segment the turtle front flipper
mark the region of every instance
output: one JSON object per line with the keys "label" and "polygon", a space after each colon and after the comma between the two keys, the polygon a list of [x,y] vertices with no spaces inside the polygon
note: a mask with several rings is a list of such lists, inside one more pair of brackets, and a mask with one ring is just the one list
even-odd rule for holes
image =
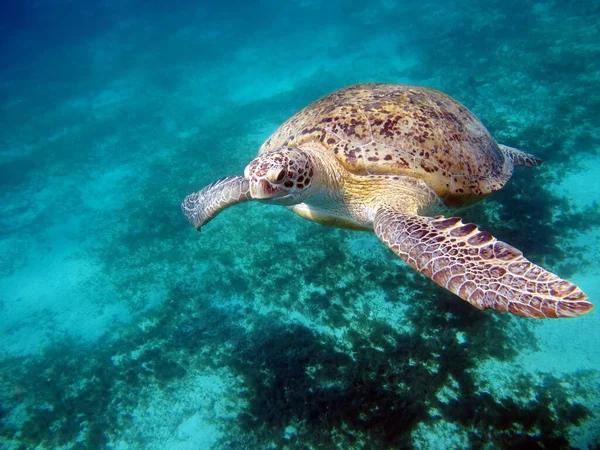
{"label": "turtle front flipper", "polygon": [[408,264],[440,285],[480,309],[491,308],[521,316],[540,318],[574,317],[588,313],[593,307],[585,295],[576,285],[564,280],[527,260],[518,249],[496,239],[488,233],[480,230],[473,224],[464,224],[459,218],[429,217],[411,215],[385,208],[377,212],[374,222],[374,228],[378,238]]}
{"label": "turtle front flipper", "polygon": [[190,223],[198,230],[224,209],[235,204],[251,200],[249,182],[244,177],[234,176],[230,176],[219,180],[205,187],[201,190],[187,196],[181,205],[182,211]]}

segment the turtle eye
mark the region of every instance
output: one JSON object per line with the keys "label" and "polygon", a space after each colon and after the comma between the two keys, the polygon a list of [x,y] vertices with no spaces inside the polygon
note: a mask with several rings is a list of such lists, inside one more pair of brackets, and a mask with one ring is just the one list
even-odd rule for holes
{"label": "turtle eye", "polygon": [[273,169],[269,170],[265,177],[269,182],[276,184],[280,184],[283,180],[286,174],[286,170],[284,169]]}

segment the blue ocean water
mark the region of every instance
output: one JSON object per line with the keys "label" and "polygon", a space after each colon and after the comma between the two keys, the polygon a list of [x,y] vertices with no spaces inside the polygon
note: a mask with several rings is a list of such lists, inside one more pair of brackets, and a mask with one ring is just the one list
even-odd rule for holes
{"label": "blue ocean water", "polygon": [[301,219],[282,208],[250,202],[228,209],[198,234],[186,222],[178,206],[185,196],[220,177],[241,173],[266,138],[288,117],[314,100],[342,86],[365,81],[420,84],[440,89],[461,101],[483,121],[497,141],[532,152],[546,161],[540,168],[517,168],[508,186],[465,212],[463,217],[522,250],[528,258],[578,284],[597,305],[600,301],[600,182],[600,5],[596,2],[538,1],[350,1],[246,2],[26,0],[3,2],[0,12],[0,449],[40,449],[487,448],[600,448],[600,321],[597,311],[576,319],[537,321],[474,308],[411,270],[369,233],[323,227]]}

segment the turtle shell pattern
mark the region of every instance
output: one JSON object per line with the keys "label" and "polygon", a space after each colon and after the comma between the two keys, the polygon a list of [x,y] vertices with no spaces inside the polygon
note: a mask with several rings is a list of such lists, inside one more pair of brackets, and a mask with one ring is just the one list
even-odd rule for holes
{"label": "turtle shell pattern", "polygon": [[366,83],[346,87],[321,98],[297,113],[279,127],[262,145],[259,154],[283,146],[297,147],[308,141],[318,140],[327,149],[331,151],[347,170],[357,175],[404,175],[424,180],[450,206],[462,206],[472,203],[501,188],[511,177],[513,166],[484,126],[469,110],[452,98],[436,90],[409,85]]}

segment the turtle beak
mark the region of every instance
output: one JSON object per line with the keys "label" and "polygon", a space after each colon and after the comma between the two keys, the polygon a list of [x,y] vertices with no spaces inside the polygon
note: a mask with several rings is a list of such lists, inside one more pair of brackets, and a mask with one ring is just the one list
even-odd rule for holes
{"label": "turtle beak", "polygon": [[256,175],[256,167],[254,167],[254,161],[246,167],[244,173],[244,177],[249,183],[251,198],[258,200],[264,200],[273,198],[277,193],[277,186],[269,181],[268,177],[260,177]]}
{"label": "turtle beak", "polygon": [[262,179],[250,179],[250,193],[253,198],[258,200],[263,199],[268,199],[272,198],[275,191],[272,184],[266,180]]}
{"label": "turtle beak", "polygon": [[249,183],[251,198],[258,200],[273,200],[286,194],[281,182],[286,173],[284,168],[279,166],[272,167],[270,162],[267,166],[266,162],[261,165],[258,158],[249,163],[244,170],[244,177]]}

